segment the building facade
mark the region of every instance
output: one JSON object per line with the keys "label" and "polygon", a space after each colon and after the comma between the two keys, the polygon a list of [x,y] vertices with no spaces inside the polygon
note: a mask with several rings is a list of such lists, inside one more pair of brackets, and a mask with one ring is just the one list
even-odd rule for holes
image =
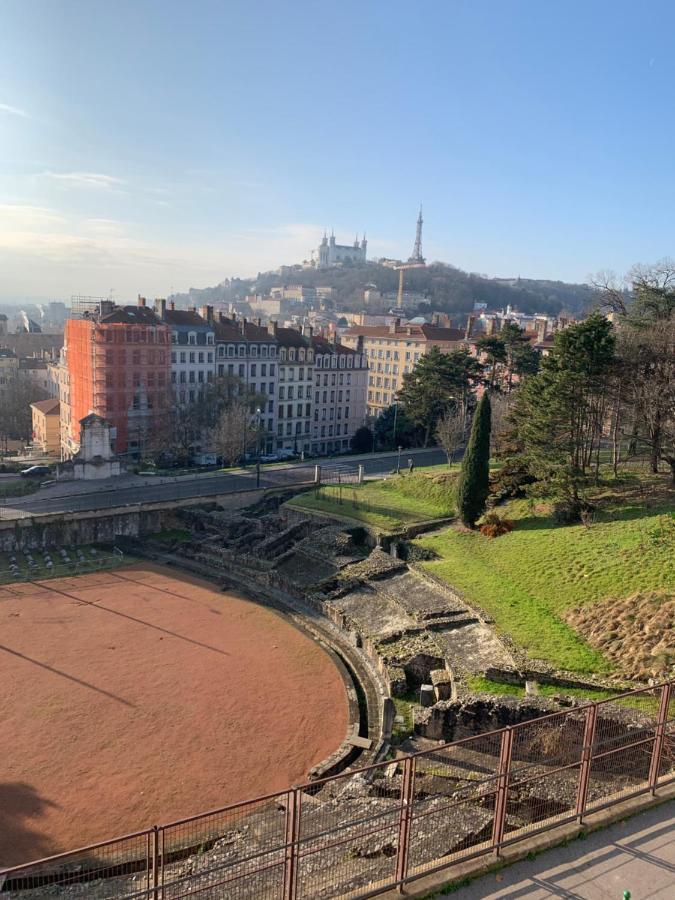
{"label": "building facade", "polygon": [[230,318],[221,314],[214,321],[216,348],[215,356],[216,378],[239,378],[245,383],[247,391],[260,411],[259,418],[260,429],[265,433],[264,443],[265,451],[269,452],[275,447],[276,423],[276,401],[278,378],[278,348],[273,327],[263,328],[259,322],[253,323],[244,318]]}
{"label": "building facade", "polygon": [[68,372],[69,406],[69,424],[66,448],[70,456],[79,445],[81,420],[92,412],[111,423],[115,453],[138,457],[151,448],[156,437],[163,427],[170,407],[170,327],[145,305],[117,307],[110,301],[103,301],[97,314],[66,321],[64,363]]}
{"label": "building facade", "polygon": [[343,334],[342,343],[355,350],[361,343],[368,362],[367,413],[369,417],[377,417],[396,401],[397,395],[403,385],[403,374],[411,371],[420,358],[432,347],[436,346],[443,352],[449,352],[467,346],[465,331],[426,324],[401,324],[399,319],[395,319],[389,326],[351,326]]}
{"label": "building facade", "polygon": [[368,363],[361,343],[353,349],[319,336],[312,336],[311,345],[314,350],[314,395],[311,452],[318,455],[347,451],[350,447],[350,441],[357,429],[365,424],[368,375]]}
{"label": "building facade", "polygon": [[60,404],[57,398],[48,399],[31,403],[32,421],[32,436],[33,444],[39,448],[43,454],[60,457]]}
{"label": "building facade", "polygon": [[313,388],[314,350],[311,344],[311,329],[305,329],[305,334],[293,328],[279,328],[273,323],[271,330],[278,344],[279,362],[278,403],[275,450],[291,450],[297,453],[311,453],[313,414]]}
{"label": "building facade", "polygon": [[316,262],[317,268],[326,268],[344,263],[361,264],[366,263],[367,249],[367,242],[365,234],[360,242],[357,235],[352,245],[338,245],[332,233],[329,239],[325,233],[316,254]]}
{"label": "building facade", "polygon": [[170,327],[171,341],[171,383],[173,394],[173,402],[182,406],[196,402],[203,398],[206,386],[213,382],[215,370],[215,335],[212,306],[205,309],[206,316],[202,317],[194,310],[176,310],[172,301],[167,309],[166,300],[160,300],[155,303],[155,311],[162,322]]}

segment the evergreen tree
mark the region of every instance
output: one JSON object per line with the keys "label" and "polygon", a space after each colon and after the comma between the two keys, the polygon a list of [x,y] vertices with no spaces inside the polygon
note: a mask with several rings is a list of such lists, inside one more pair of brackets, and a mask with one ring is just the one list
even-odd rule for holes
{"label": "evergreen tree", "polygon": [[486,391],[479,402],[474,416],[468,445],[463,460],[457,488],[457,509],[462,523],[472,529],[485,508],[489,486],[490,435],[491,429],[491,408],[489,395]]}
{"label": "evergreen tree", "polygon": [[434,345],[416,364],[412,372],[403,375],[403,386],[399,393],[399,398],[405,405],[407,413],[414,424],[424,429],[424,447],[428,445],[429,439],[433,433],[442,414],[461,405],[466,406],[472,387],[471,381],[477,379],[483,369],[480,363],[465,350],[457,350],[450,353],[443,353]]}

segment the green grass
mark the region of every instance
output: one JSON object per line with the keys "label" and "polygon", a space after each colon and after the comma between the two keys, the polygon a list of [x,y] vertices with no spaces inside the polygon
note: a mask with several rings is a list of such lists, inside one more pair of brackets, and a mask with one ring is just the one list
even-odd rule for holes
{"label": "green grass", "polygon": [[39,479],[19,479],[15,480],[0,480],[0,498],[7,498],[23,496],[31,494],[37,491],[41,485]]}
{"label": "green grass", "polygon": [[623,598],[641,590],[675,589],[675,529],[672,525],[673,493],[663,492],[655,499],[632,491],[619,497],[613,489],[603,498],[604,508],[592,526],[558,526],[545,511],[534,511],[526,501],[515,501],[499,509],[516,523],[515,531],[493,540],[453,528],[420,538],[419,545],[437,553],[440,559],[423,563],[424,567],[463,592],[469,600],[493,615],[498,630],[512,637],[532,657],[546,659],[555,666],[577,672],[606,673],[613,667],[563,620],[564,611],[611,597]]}
{"label": "green grass", "polygon": [[[538,684],[538,692],[540,696],[549,698],[561,695],[575,697],[583,700],[596,701],[610,700],[623,692],[614,689],[561,687],[553,685]],[[521,697],[525,696],[525,686],[513,685],[496,681],[480,676],[473,676],[467,679],[467,684],[471,690],[496,695]],[[659,696],[644,694],[631,695],[616,701],[616,704],[627,708],[638,709],[645,713],[654,714],[658,712],[659,706]],[[675,701],[670,707],[675,715]]]}
{"label": "green grass", "polygon": [[396,716],[401,716],[404,720],[403,724],[394,722],[392,732],[392,737],[395,743],[401,743],[412,735],[414,726],[414,719],[413,715],[415,707],[419,705],[419,691],[413,690],[407,693],[403,696],[392,697],[396,711]]}
{"label": "green grass", "polygon": [[327,485],[320,488],[297,496],[288,504],[296,508],[315,510],[364,522],[384,530],[393,530],[408,523],[424,521],[454,515],[452,476],[448,475],[446,466],[446,473],[436,473],[433,477],[424,473],[404,474],[383,481],[367,482],[361,485]]}

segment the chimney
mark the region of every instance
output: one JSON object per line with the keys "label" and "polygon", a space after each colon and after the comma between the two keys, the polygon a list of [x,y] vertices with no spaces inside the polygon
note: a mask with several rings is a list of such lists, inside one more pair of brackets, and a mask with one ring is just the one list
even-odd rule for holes
{"label": "chimney", "polygon": [[465,334],[465,339],[467,340],[471,337],[475,320],[475,316],[469,315],[467,319],[467,322]]}
{"label": "chimney", "polygon": [[497,333],[497,320],[495,316],[491,316],[487,321],[487,327],[486,331],[488,336],[491,336]]}
{"label": "chimney", "polygon": [[171,311],[175,311],[175,301],[171,300],[169,306],[169,307]]}
{"label": "chimney", "polygon": [[356,352],[363,355],[364,349],[364,336],[362,335],[357,336]]}
{"label": "chimney", "polygon": [[274,337],[277,338],[278,325],[276,321],[270,321],[268,324],[268,333]]}
{"label": "chimney", "polygon": [[108,315],[114,311],[114,304],[112,300],[101,300],[99,306],[99,311],[101,316]]}
{"label": "chimney", "polygon": [[262,326],[262,320],[259,316],[257,319],[257,326],[260,327]]}
{"label": "chimney", "polygon": [[537,341],[542,342],[545,340],[547,333],[548,320],[547,317],[537,317],[536,322],[536,327]]}
{"label": "chimney", "polygon": [[145,297],[143,297],[139,294],[137,299],[137,303],[138,307],[146,307],[147,301]]}
{"label": "chimney", "polygon": [[401,322],[400,318],[396,317],[390,324],[389,329],[390,334],[395,334],[396,332],[397,327],[399,327]]}
{"label": "chimney", "polygon": [[163,299],[155,299],[155,311],[163,321],[165,318],[167,300],[162,298]]}

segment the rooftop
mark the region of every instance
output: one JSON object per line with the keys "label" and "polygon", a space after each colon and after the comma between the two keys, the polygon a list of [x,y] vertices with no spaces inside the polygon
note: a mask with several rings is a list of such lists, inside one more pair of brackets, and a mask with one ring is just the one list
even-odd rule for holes
{"label": "rooftop", "polygon": [[139,306],[124,306],[122,307],[117,307],[111,312],[101,315],[99,322],[106,324],[118,324],[154,326],[163,324],[160,319],[153,310],[147,307]]}
{"label": "rooftop", "polygon": [[58,398],[51,398],[31,403],[31,407],[41,412],[46,415],[58,415],[60,408],[60,402]]}
{"label": "rooftop", "polygon": [[373,338],[408,339],[427,342],[460,342],[465,340],[465,331],[454,328],[446,328],[428,324],[423,325],[410,323],[406,325],[381,325],[369,326],[354,325],[345,330],[345,336],[361,336]]}

